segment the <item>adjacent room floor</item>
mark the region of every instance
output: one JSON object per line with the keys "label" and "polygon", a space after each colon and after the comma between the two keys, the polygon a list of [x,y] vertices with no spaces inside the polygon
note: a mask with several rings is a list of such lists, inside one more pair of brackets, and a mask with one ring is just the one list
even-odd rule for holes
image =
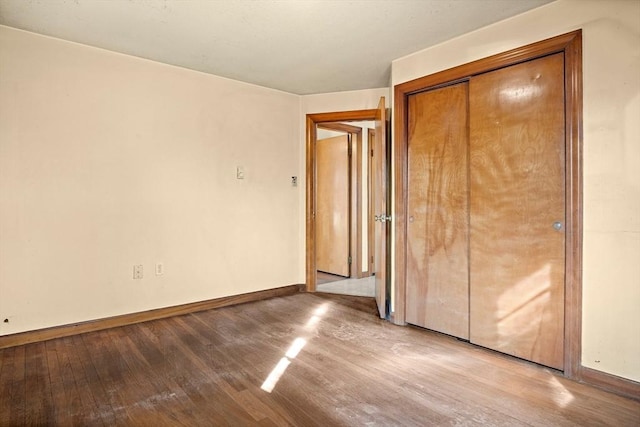
{"label": "adjacent room floor", "polygon": [[377,318],[374,299],[339,295],[304,293],[0,350],[0,425],[212,425],[381,426],[470,425],[512,426],[636,426],[640,424],[640,402],[570,381],[550,369],[492,352],[446,336],[412,327],[398,327]]}
{"label": "adjacent room floor", "polygon": [[316,288],[318,292],[333,293],[347,295],[371,297],[375,297],[375,276],[358,279],[346,278],[341,278],[335,275],[332,281],[325,279],[324,283],[319,280]]}

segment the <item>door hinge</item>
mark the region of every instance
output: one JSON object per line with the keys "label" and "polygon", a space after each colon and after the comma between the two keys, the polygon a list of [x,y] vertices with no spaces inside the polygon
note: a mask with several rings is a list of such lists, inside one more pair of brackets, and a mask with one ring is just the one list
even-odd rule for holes
{"label": "door hinge", "polygon": [[371,157],[374,157],[374,151],[375,150],[371,149]]}
{"label": "door hinge", "polygon": [[348,258],[348,264],[351,264],[352,262],[352,258],[350,255]]}

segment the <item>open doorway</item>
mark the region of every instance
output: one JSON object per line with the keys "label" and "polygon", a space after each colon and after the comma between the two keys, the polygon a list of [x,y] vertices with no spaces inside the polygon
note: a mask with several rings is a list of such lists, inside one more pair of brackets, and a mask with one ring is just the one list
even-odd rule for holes
{"label": "open doorway", "polygon": [[356,122],[326,122],[318,123],[316,129],[316,269],[317,291],[350,295],[374,297],[375,284],[371,277],[373,260],[371,247],[373,228],[370,220],[373,216],[370,205],[371,173],[371,154],[370,144],[375,125],[375,121],[358,121]]}
{"label": "open doorway", "polygon": [[[365,246],[361,241],[362,261],[368,265],[368,275],[373,277],[375,298],[380,316],[386,318],[389,312],[390,297],[386,243],[391,219],[387,210],[388,188],[388,166],[387,162],[389,146],[386,136],[387,116],[384,97],[381,98],[377,109],[311,114],[307,114],[306,127],[306,290],[313,293],[318,289],[317,246],[318,231],[317,216],[318,212],[317,185],[318,127],[329,124],[354,126],[354,122],[373,122],[375,128],[373,144],[368,144],[366,151],[362,150],[363,144],[359,146],[361,155],[368,156],[372,154],[374,158],[371,172],[373,185],[369,186],[369,179],[361,180],[362,187],[367,182],[367,204],[362,203],[362,191],[360,200],[361,214],[365,218],[355,230],[367,235],[372,227],[373,231]],[[364,161],[365,157],[360,157],[358,164],[365,168],[369,163]],[[377,215],[369,215],[369,209],[373,209]],[[373,246],[374,250],[369,250],[369,243]],[[371,255],[375,261],[371,265]],[[367,129],[363,133],[370,134]],[[364,269],[359,273],[364,274]]]}

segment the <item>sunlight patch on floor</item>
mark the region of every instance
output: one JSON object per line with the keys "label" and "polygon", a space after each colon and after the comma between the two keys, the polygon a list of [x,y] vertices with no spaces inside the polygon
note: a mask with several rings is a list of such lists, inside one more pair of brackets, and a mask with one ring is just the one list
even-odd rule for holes
{"label": "sunlight patch on floor", "polygon": [[[269,393],[271,393],[282,376],[288,367],[307,343],[307,338],[301,337],[297,337],[292,343],[287,350],[284,357],[281,358],[262,384],[261,389]],[[305,325],[305,329],[309,330],[319,322],[321,318],[328,310],[329,303],[325,302],[314,309],[310,318]]]}
{"label": "sunlight patch on floor", "polygon": [[309,319],[305,325],[305,329],[310,330],[314,329],[315,325],[319,322],[322,316],[327,312],[329,303],[324,303],[314,310],[313,314]]}
{"label": "sunlight patch on floor", "polygon": [[549,383],[553,390],[552,397],[556,404],[562,408],[566,407],[574,400],[574,396],[558,381],[558,379],[552,376],[549,380]]}
{"label": "sunlight patch on floor", "polygon": [[286,352],[285,356],[290,359],[294,359],[298,354],[302,348],[306,345],[307,341],[306,339],[299,337],[294,340],[294,341],[287,352]]}
{"label": "sunlight patch on floor", "polygon": [[291,362],[287,357],[283,357],[274,368],[270,373],[267,378],[262,385],[261,389],[271,394],[271,392]]}

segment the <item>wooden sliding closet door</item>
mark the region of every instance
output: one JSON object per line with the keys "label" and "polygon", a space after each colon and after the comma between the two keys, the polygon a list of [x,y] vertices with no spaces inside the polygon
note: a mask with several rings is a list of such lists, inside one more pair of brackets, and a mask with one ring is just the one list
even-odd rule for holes
{"label": "wooden sliding closet door", "polygon": [[564,327],[565,216],[564,149],[565,124],[564,113],[564,56],[560,53],[472,77],[469,84],[470,152],[470,340],[474,343],[558,369],[563,369]]}
{"label": "wooden sliding closet door", "polygon": [[407,273],[406,322],[467,339],[469,335],[468,231],[468,137],[467,104],[468,92],[467,83],[460,84],[410,95],[408,102],[408,183]]}

